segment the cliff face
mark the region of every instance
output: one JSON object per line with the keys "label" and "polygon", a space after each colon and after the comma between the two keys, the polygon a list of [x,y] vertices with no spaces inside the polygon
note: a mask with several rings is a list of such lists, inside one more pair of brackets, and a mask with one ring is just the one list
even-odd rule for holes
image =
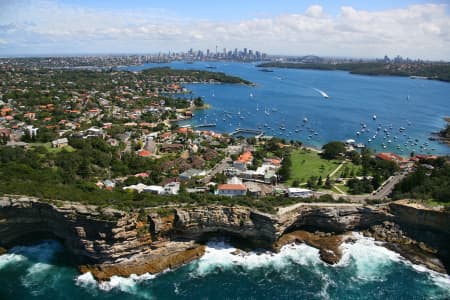
{"label": "cliff face", "polygon": [[[387,220],[394,220],[398,217],[391,214],[385,208],[365,207],[353,205],[327,206],[303,206],[282,215],[270,215],[254,211],[246,207],[233,207],[218,206],[186,208],[177,208],[162,215],[151,209],[139,212],[127,212],[66,202],[48,203],[27,197],[0,197],[0,247],[7,247],[39,236],[54,237],[61,239],[72,253],[78,258],[82,271],[90,271],[99,279],[104,280],[115,274],[124,276],[149,272],[154,273],[183,264],[204,254],[204,247],[199,242],[204,241],[212,235],[236,237],[253,245],[271,248],[280,246],[276,243],[282,235],[301,229],[340,233],[347,231],[364,229]],[[399,219],[404,220],[403,214],[396,211],[399,215]]]}
{"label": "cliff face", "polygon": [[390,211],[395,215],[395,222],[400,225],[403,230],[411,237],[426,244],[432,248],[437,250],[437,255],[449,271],[450,267],[450,212],[446,211],[436,211],[412,204],[409,204],[406,200],[402,200],[389,204]]}

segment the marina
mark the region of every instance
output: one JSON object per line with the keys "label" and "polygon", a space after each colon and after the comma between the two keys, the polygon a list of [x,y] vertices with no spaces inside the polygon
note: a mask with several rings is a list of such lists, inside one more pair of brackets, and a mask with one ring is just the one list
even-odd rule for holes
{"label": "marina", "polygon": [[[408,157],[412,152],[418,154],[450,154],[450,147],[435,141],[429,140],[431,133],[439,131],[445,124],[443,117],[449,115],[447,99],[450,92],[450,84],[437,81],[412,80],[406,77],[380,77],[355,75],[340,71],[293,70],[273,68],[274,73],[261,72],[252,64],[226,63],[216,63],[217,71],[242,77],[253,82],[256,86],[230,85],[186,84],[186,88],[192,91],[192,97],[202,96],[212,108],[205,110],[196,110],[194,118],[180,122],[180,126],[188,124],[195,126],[205,123],[215,123],[214,131],[220,133],[230,133],[239,128],[252,128],[264,131],[266,135],[301,141],[308,146],[319,148],[324,144],[332,140],[344,141],[353,138],[357,144],[362,144],[377,151],[392,152]],[[199,62],[191,66],[183,62],[155,65],[159,66],[169,66],[180,69],[205,68],[206,63]],[[318,101],[318,96],[325,97],[314,87],[318,87],[328,96],[332,95],[333,101]],[[131,71],[156,66],[154,65],[144,65],[139,67],[128,67]],[[279,81],[276,77],[284,78]]]}

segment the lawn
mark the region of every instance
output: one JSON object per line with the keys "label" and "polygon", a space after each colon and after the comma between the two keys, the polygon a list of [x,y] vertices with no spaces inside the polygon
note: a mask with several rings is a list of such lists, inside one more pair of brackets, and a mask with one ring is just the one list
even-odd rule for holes
{"label": "lawn", "polygon": [[36,147],[41,146],[45,147],[48,152],[55,153],[60,152],[64,149],[65,151],[72,152],[77,150],[69,145],[65,147],[61,148],[52,148],[52,146],[50,142],[47,143],[30,143],[29,145],[32,147]]}
{"label": "lawn", "polygon": [[[292,185],[293,180],[298,179],[302,183],[306,182],[312,175],[317,177],[322,176],[323,180],[334,170],[338,167],[341,162],[340,160],[327,160],[320,157],[318,153],[309,150],[299,149],[295,149],[291,154],[292,167],[290,179],[288,181],[288,185]],[[339,171],[332,177],[338,177],[340,173]]]}

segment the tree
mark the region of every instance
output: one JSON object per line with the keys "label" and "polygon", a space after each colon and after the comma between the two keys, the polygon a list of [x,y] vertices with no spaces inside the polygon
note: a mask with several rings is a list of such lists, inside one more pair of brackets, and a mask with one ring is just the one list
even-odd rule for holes
{"label": "tree", "polygon": [[323,149],[322,156],[327,159],[332,159],[336,158],[346,151],[344,143],[337,141],[333,141],[324,145],[322,148]]}
{"label": "tree", "polygon": [[200,107],[204,106],[204,102],[202,98],[200,97],[198,97],[194,99],[194,104],[196,107]]}
{"label": "tree", "polygon": [[327,189],[331,189],[332,187],[332,185],[331,180],[329,176],[328,175],[325,182],[325,186],[323,186]]}
{"label": "tree", "polygon": [[307,182],[307,186],[312,189],[313,188],[315,188],[317,181],[317,177],[315,176],[311,176],[308,180]]}
{"label": "tree", "polygon": [[322,176],[319,176],[318,180],[317,181],[317,186],[322,186],[323,183]]}

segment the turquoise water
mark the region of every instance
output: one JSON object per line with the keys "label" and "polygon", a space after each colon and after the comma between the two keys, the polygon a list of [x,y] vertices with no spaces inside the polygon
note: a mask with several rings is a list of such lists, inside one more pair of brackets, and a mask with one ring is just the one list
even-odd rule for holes
{"label": "turquoise water", "polygon": [[450,280],[448,276],[436,274],[421,267],[412,265],[404,260],[397,254],[377,245],[374,241],[359,236],[356,243],[343,245],[343,258],[337,266],[329,266],[321,261],[317,250],[305,245],[287,245],[278,254],[262,253],[234,253],[235,249],[223,242],[213,242],[208,245],[206,254],[200,259],[175,270],[164,272],[156,276],[152,275],[133,276],[129,278],[113,277],[110,282],[97,283],[90,274],[79,275],[75,268],[65,264],[66,259],[64,249],[56,241],[44,241],[33,246],[15,247],[7,254],[0,257],[0,299],[246,299],[446,299],[450,299]]}
{"label": "turquoise water", "polygon": [[[196,112],[194,118],[188,122],[193,124],[216,123],[215,131],[230,133],[238,127],[263,130],[267,135],[279,136],[289,140],[300,140],[309,145],[319,147],[331,140],[340,140],[353,139],[379,151],[389,151],[404,155],[412,153],[450,154],[450,147],[428,140],[430,133],[440,131],[445,125],[443,117],[450,115],[450,84],[438,81],[414,79],[403,77],[371,76],[355,75],[342,71],[332,71],[273,69],[275,72],[261,72],[254,64],[221,62],[214,63],[198,62],[190,65],[179,61],[168,64],[153,64],[126,68],[130,70],[139,70],[150,67],[169,66],[174,68],[219,71],[238,76],[254,82],[257,86],[194,84],[186,86],[193,91],[193,96],[202,96],[213,108]],[[327,100],[316,89],[326,92],[330,96]],[[212,65],[217,68],[212,70],[205,68]],[[302,122],[306,116],[308,122]],[[399,131],[402,126],[404,131]]]}

